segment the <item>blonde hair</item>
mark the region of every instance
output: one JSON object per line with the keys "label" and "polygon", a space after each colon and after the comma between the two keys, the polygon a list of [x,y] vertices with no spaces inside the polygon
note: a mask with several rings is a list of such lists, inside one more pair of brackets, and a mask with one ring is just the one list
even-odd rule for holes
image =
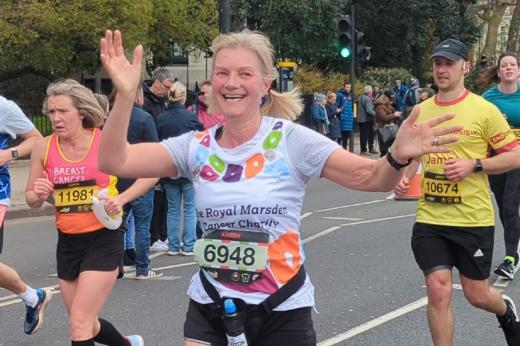
{"label": "blonde hair", "polygon": [[100,128],[103,124],[105,110],[101,108],[99,103],[91,90],[82,85],[76,81],[71,79],[66,79],[51,83],[47,88],[46,97],[43,103],[43,113],[49,115],[48,102],[49,97],[54,96],[67,96],[71,98],[74,106],[83,117],[82,124],[83,128],[89,129],[92,128]]}
{"label": "blonde hair", "polygon": [[186,100],[187,90],[185,85],[179,82],[175,82],[170,89],[169,94],[169,98],[167,99],[171,102],[176,103],[184,103]]}
{"label": "blonde hair", "polygon": [[330,91],[328,91],[327,94],[327,100],[329,100],[333,98],[333,97],[337,97],[337,96],[334,92]]}
{"label": "blonde hair", "polygon": [[[211,48],[213,55],[213,62],[221,49],[230,48],[234,49],[241,48],[249,49],[255,53],[258,59],[263,77],[271,81],[276,79],[278,73],[274,66],[274,50],[271,43],[266,35],[257,31],[243,30],[243,31],[220,35],[214,39]],[[297,88],[289,92],[280,93],[270,89],[266,98],[260,109],[261,114],[291,120],[296,120],[303,110],[303,104],[301,98],[301,94]],[[208,99],[210,110],[214,107],[211,96]]]}

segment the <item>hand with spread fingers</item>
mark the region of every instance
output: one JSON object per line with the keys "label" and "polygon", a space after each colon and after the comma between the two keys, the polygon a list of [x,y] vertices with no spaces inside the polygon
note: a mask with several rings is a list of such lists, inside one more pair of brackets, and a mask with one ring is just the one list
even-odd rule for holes
{"label": "hand with spread fingers", "polygon": [[462,126],[455,125],[443,127],[437,127],[447,121],[452,119],[456,116],[452,114],[446,114],[432,119],[422,123],[416,123],[420,111],[420,107],[415,107],[409,117],[404,121],[400,127],[392,148],[392,154],[397,161],[403,163],[412,158],[420,158],[421,155],[432,153],[445,153],[450,152],[450,148],[446,145],[457,141],[458,137],[453,133],[462,130]]}
{"label": "hand with spread fingers", "polygon": [[139,45],[134,49],[132,61],[128,60],[124,53],[124,49],[122,43],[122,33],[118,30],[113,31],[109,30],[106,30],[105,35],[100,42],[100,57],[104,68],[108,75],[119,92],[129,91],[134,92],[138,85],[141,77],[141,66],[143,54],[143,49],[142,45]]}

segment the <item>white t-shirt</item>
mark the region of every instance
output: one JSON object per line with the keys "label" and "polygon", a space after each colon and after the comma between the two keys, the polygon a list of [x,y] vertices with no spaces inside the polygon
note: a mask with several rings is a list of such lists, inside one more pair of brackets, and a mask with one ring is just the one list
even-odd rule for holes
{"label": "white t-shirt", "polygon": [[[33,123],[29,120],[18,106],[12,101],[0,96],[0,150],[4,150],[8,149],[10,138],[14,139],[19,135],[30,132],[34,127]],[[7,165],[0,166],[0,204],[9,206],[10,202],[10,195],[11,191],[10,186],[10,178]]]}
{"label": "white t-shirt", "polygon": [[[172,155],[180,175],[193,181],[198,219],[205,234],[223,228],[248,231],[260,229],[268,235],[268,265],[261,279],[247,285],[216,281],[205,271],[206,277],[222,296],[239,298],[250,304],[258,304],[281,287],[297,273],[305,258],[300,231],[300,217],[307,183],[311,177],[320,177],[324,164],[333,151],[339,148],[338,144],[313,130],[285,120],[264,116],[259,131],[251,140],[233,149],[220,148],[215,138],[217,126],[203,132],[192,132],[161,142]],[[307,276],[304,286],[274,310],[282,311],[314,305],[314,287]],[[188,289],[188,295],[194,300],[203,304],[212,302],[201,284],[199,275],[195,273]]]}

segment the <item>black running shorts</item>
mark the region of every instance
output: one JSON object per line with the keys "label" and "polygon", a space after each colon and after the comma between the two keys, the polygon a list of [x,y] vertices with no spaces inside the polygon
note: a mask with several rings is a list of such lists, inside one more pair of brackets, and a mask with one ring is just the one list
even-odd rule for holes
{"label": "black running shorts", "polygon": [[[250,344],[257,346],[290,345],[309,346],[316,346],[316,335],[311,317],[312,311],[312,307],[307,307],[285,311],[274,311],[266,316],[261,314],[257,311],[249,312],[246,322],[246,331]],[[200,304],[190,299],[184,327],[184,339],[214,346],[228,346],[223,323],[215,304]]]}
{"label": "black running shorts", "polygon": [[412,249],[417,263],[422,271],[426,274],[441,269],[451,269],[454,265],[459,271],[464,276],[474,280],[483,280],[489,278],[493,255],[494,237],[494,226],[480,227],[461,227],[434,225],[421,223],[415,223],[413,230],[411,241]]}
{"label": "black running shorts", "polygon": [[123,239],[124,233],[121,229],[115,230],[111,230],[104,228],[97,231],[80,234],[68,234],[58,231],[58,240],[56,253],[57,259],[57,270],[58,278],[69,281],[74,281],[82,271],[92,270],[93,271],[111,271],[119,267],[121,277],[123,262]]}

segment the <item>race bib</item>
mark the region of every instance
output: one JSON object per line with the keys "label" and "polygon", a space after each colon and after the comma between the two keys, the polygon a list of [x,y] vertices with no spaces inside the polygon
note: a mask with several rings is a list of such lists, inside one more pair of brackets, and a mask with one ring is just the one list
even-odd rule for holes
{"label": "race bib", "polygon": [[514,135],[518,142],[519,141],[520,143],[520,128],[511,128],[511,131]]}
{"label": "race bib", "polygon": [[261,278],[263,271],[267,268],[268,260],[268,234],[261,232],[256,232],[237,230],[217,230],[196,241],[194,248],[194,254],[196,263],[209,273],[213,278],[219,281],[248,284]]}
{"label": "race bib", "polygon": [[462,192],[459,183],[448,180],[445,175],[431,172],[425,172],[422,185],[423,187],[424,199],[429,202],[437,203],[450,204],[462,203]]}
{"label": "race bib", "polygon": [[59,213],[65,213],[90,212],[92,207],[91,196],[98,196],[98,188],[96,184],[96,179],[66,184],[56,184],[54,193],[55,205]]}

